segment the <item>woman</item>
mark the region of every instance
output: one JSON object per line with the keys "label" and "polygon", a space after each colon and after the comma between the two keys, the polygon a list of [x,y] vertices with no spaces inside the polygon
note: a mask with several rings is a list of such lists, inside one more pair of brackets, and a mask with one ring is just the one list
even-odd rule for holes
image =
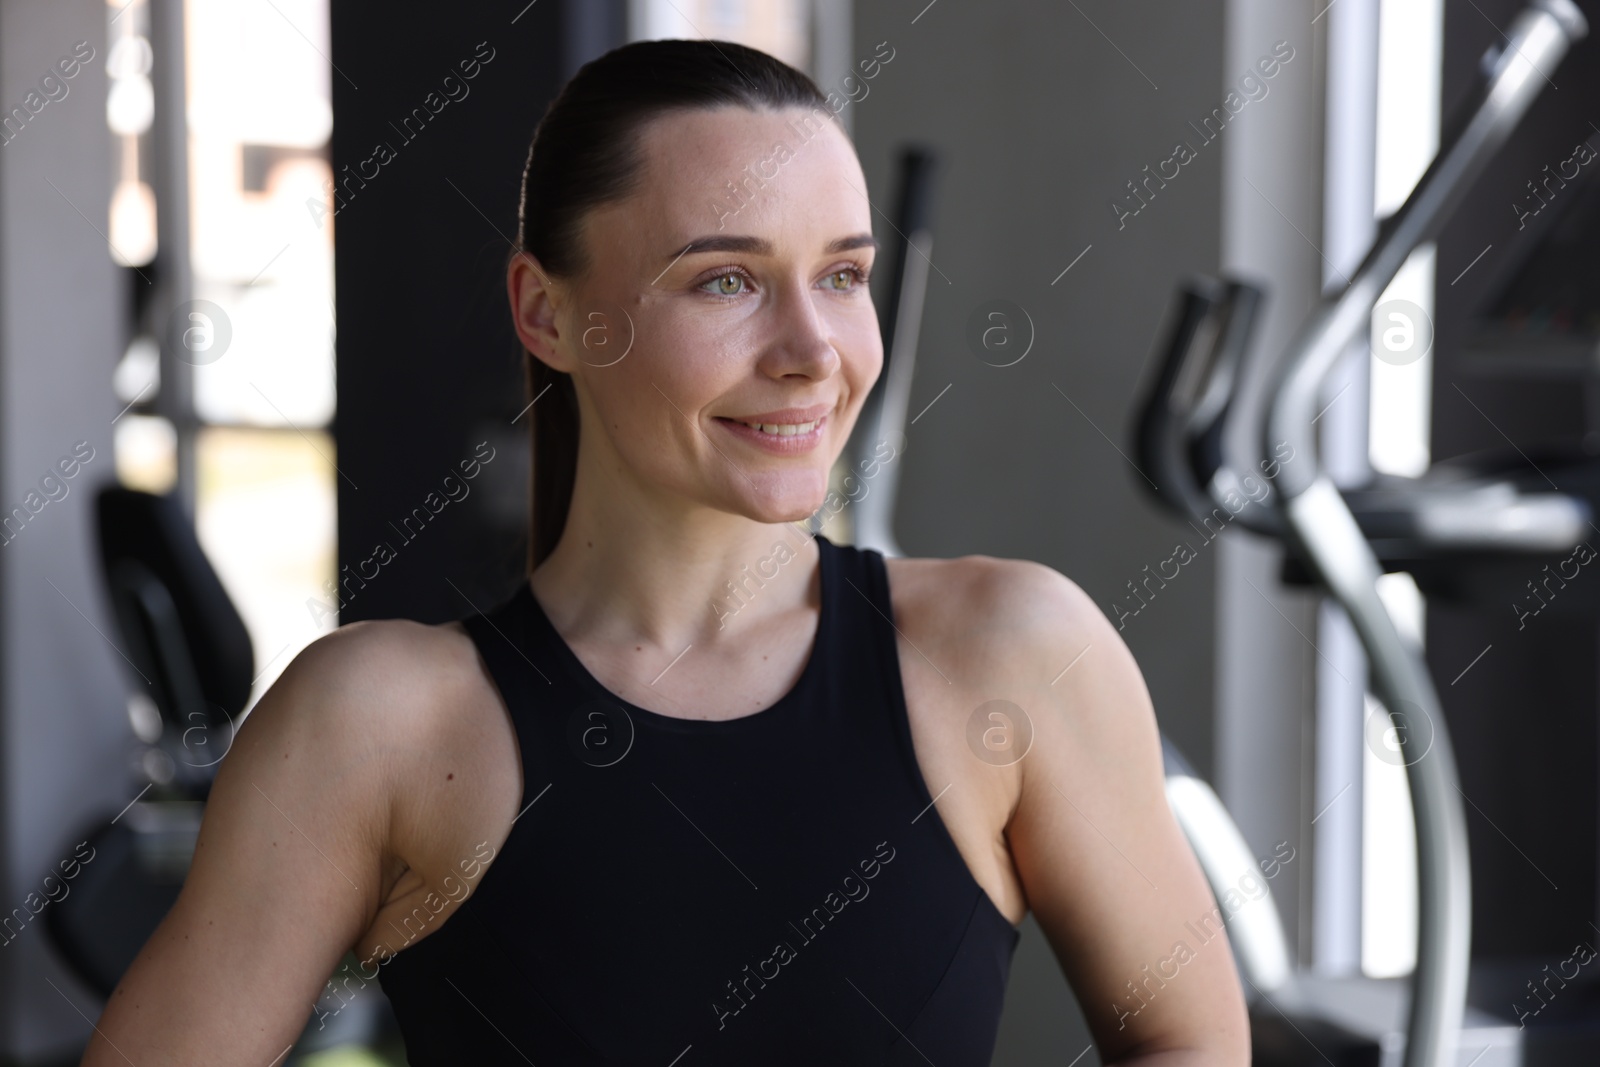
{"label": "woman", "polygon": [[508,600],[457,623],[355,622],[304,649],[251,713],[219,770],[184,892],[113,996],[83,1063],[269,1064],[297,1038],[312,1009],[325,1018],[377,979],[394,1002],[412,1064],[985,1064],[992,1053],[1017,924],[1032,910],[1081,1001],[1106,1063],[1168,1067],[1247,1063],[1247,1021],[1226,938],[1173,960],[1187,921],[1212,910],[1212,897],[1165,804],[1157,725],[1137,666],[1109,623],[1076,584],[1042,564],[990,558],[892,559],[797,532],[828,498],[828,477],[883,363],[878,323],[866,284],[875,253],[865,181],[853,148],[810,79],[767,55],[723,41],[657,41],[624,46],[583,67],[550,108],[532,141],[507,285],[516,331],[529,356],[536,458],[531,575]]}

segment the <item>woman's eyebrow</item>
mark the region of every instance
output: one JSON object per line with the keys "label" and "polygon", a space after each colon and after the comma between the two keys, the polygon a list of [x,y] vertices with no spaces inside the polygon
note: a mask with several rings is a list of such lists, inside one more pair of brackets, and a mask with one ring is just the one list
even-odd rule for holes
{"label": "woman's eyebrow", "polygon": [[[774,250],[771,242],[764,238],[754,236],[717,234],[700,237],[692,240],[675,256],[674,260],[688,254],[711,252],[739,252],[758,255],[772,255]],[[880,244],[869,232],[835,239],[824,248],[825,255],[863,247],[877,249]]]}
{"label": "woman's eyebrow", "polygon": [[863,233],[836,239],[825,248],[825,253],[835,253],[860,248],[870,248],[875,250],[879,249],[879,242],[869,233]]}

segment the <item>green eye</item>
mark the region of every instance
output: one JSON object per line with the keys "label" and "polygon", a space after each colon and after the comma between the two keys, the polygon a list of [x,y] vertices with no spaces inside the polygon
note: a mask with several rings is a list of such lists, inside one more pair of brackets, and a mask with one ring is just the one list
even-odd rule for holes
{"label": "green eye", "polygon": [[731,272],[719,276],[708,281],[705,286],[716,286],[714,291],[717,295],[732,296],[743,291],[745,280],[741,274]]}

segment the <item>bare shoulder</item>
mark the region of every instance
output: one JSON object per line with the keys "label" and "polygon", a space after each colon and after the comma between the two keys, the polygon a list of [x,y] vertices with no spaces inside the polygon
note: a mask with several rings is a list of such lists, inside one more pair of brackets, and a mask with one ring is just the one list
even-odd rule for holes
{"label": "bare shoulder", "polygon": [[353,621],[317,638],[298,654],[278,682],[310,687],[348,704],[347,710],[358,713],[370,705],[392,698],[401,698],[403,709],[426,707],[428,691],[441,691],[467,680],[473,668],[473,644],[458,623],[427,625],[404,619]]}
{"label": "bare shoulder", "polygon": [[359,772],[370,786],[359,791],[364,805],[378,805],[395,839],[384,846],[404,844],[409,814],[420,794],[429,794],[430,778],[417,776],[421,768],[472,756],[475,745],[493,725],[498,698],[484,672],[473,643],[459,623],[428,625],[402,619],[354,621],[318,638],[299,653],[246,720],[227,762],[257,762],[267,749],[282,749],[274,758],[300,768],[305,775],[347,776]]}
{"label": "bare shoulder", "polygon": [[898,627],[914,655],[934,669],[950,693],[961,693],[969,706],[1000,699],[1016,705],[1023,730],[1049,739],[1056,760],[1145,759],[1160,748],[1156,723],[1143,677],[1129,649],[1096,603],[1075,581],[1048,565],[1030,560],[973,555],[949,559],[897,559],[889,561],[893,607]]}
{"label": "bare shoulder", "polygon": [[502,700],[465,628],[458,622],[429,625],[401,619],[357,621],[324,636],[303,651],[291,669],[298,669],[295,687],[320,693],[316,700],[300,702],[300,707],[315,707],[328,721],[317,731],[335,745],[343,765],[375,760],[384,767],[390,851],[409,869],[426,875],[442,853],[457,850],[457,839],[470,828],[496,822],[499,809],[516,803],[516,785],[507,775],[520,776],[516,744]]}
{"label": "bare shoulder", "polygon": [[470,641],[447,626],[433,627],[402,619],[353,622],[317,638],[300,651],[247,716],[222,768],[260,761],[268,749],[283,750],[272,757],[316,775],[334,769],[348,772],[376,761],[389,763],[409,752],[424,751],[445,732],[445,718],[451,705],[471,688],[473,661]]}
{"label": "bare shoulder", "polygon": [[1075,582],[1050,566],[1034,561],[976,554],[953,558],[896,558],[886,560],[897,624],[911,637],[912,631],[940,643],[953,639],[971,648],[974,667],[984,662],[1003,669],[1013,657],[1030,655],[1043,647],[1069,645],[1079,637],[1078,649],[1100,634],[1107,621],[1096,604]]}
{"label": "bare shoulder", "polygon": [[[301,652],[274,690],[287,683],[291,691],[266,711],[284,720],[260,732],[297,763],[306,789],[345,811],[348,821],[370,824],[379,863],[365,921],[354,947],[362,959],[400,949],[387,935],[395,915],[406,913],[453,877],[462,858],[492,856],[504,843],[521,793],[520,757],[508,712],[471,638],[459,622],[428,625],[401,619],[352,622],[318,639]],[[453,897],[448,908],[424,933],[432,933],[459,901]],[[324,783],[353,778],[343,789],[305,780],[316,776]]]}
{"label": "bare shoulder", "polygon": [[291,669],[300,670],[299,684],[318,690],[347,726],[362,729],[380,727],[384,739],[398,743],[430,743],[438,733],[449,733],[451,703],[478,689],[484,677],[474,645],[459,622],[429,625],[399,618],[349,623],[315,641],[300,653]]}
{"label": "bare shoulder", "polygon": [[1033,758],[1018,765],[1036,779],[1031,789],[1053,776],[1136,766],[1144,779],[1159,771],[1159,733],[1148,691],[1136,661],[1110,620],[1076,582],[1050,566],[1035,561],[972,555],[950,559],[909,559],[890,562],[906,598],[902,614],[900,592],[893,597],[898,621],[910,641],[940,651],[942,668],[955,686],[969,689],[969,698],[1004,699],[1020,708],[1020,730],[1044,743]]}

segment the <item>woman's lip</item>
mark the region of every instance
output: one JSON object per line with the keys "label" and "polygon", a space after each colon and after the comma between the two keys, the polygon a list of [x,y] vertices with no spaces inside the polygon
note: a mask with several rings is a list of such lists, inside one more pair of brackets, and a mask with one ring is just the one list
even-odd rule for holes
{"label": "woman's lip", "polygon": [[756,446],[778,454],[790,454],[808,451],[820,444],[827,417],[823,415],[813,420],[818,424],[808,433],[788,435],[767,434],[730,417],[716,416],[715,421],[736,436]]}
{"label": "woman's lip", "polygon": [[787,424],[802,424],[820,419],[832,410],[832,405],[820,404],[802,408],[795,407],[762,413],[743,416],[717,416],[721,418],[728,418],[747,423],[756,423],[780,425]]}

